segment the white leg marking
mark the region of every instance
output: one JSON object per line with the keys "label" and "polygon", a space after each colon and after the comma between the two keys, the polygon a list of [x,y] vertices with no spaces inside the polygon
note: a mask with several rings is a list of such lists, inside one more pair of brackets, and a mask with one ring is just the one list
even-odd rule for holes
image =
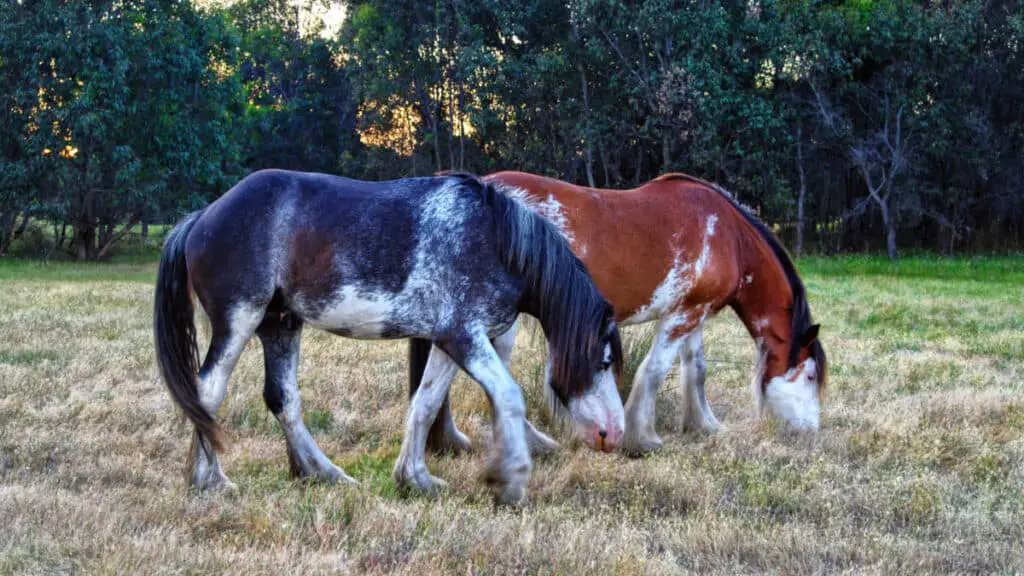
{"label": "white leg marking", "polygon": [[[531,456],[535,458],[543,457],[558,451],[560,447],[556,441],[536,428],[530,421],[526,419],[526,434]],[[518,319],[507,332],[494,339],[494,348],[507,370],[511,370],[511,357],[518,327]]]}
{"label": "white leg marking", "polygon": [[684,319],[674,316],[670,316],[661,319],[657,327],[654,339],[650,350],[637,371],[632,390],[626,405],[626,423],[625,438],[621,448],[628,454],[643,454],[659,449],[662,443],[655,430],[656,397],[658,389],[674,363],[683,341],[678,338],[672,338],[672,332]]}
{"label": "white leg marking", "polygon": [[720,425],[707,402],[704,385],[706,376],[706,365],[702,335],[702,326],[698,328],[683,338],[684,342],[681,350],[680,389],[682,396],[682,430],[687,431],[695,431],[714,432],[718,430]]}
{"label": "white leg marking", "polygon": [[512,352],[515,342],[518,326],[518,318],[507,331],[494,339],[494,348],[500,359],[507,369],[510,369]]}
{"label": "white leg marking", "polygon": [[345,482],[353,485],[358,483],[337,466],[322,452],[305,425],[302,418],[301,398],[297,381],[297,374],[299,359],[299,343],[300,337],[297,333],[291,343],[292,349],[286,358],[276,358],[276,365],[280,373],[276,374],[282,398],[282,411],[275,415],[286,438],[290,463],[294,475],[304,478],[316,479],[332,483]]}
{"label": "white leg marking", "polygon": [[[220,350],[220,356],[203,376],[196,379],[200,403],[209,414],[215,417],[226,395],[228,381],[246,344],[253,335],[265,312],[262,307],[238,306],[229,313],[227,336]],[[217,456],[208,443],[195,437],[196,449],[191,478],[192,484],[201,490],[213,489],[223,487],[234,488],[234,484],[230,482],[221,469]]]}
{"label": "white leg marking", "polygon": [[458,370],[457,364],[437,346],[432,346],[423,377],[419,387],[411,400],[407,415],[405,437],[392,475],[399,486],[408,486],[426,494],[433,495],[447,485],[443,481],[430,475],[426,467],[425,452],[428,432],[436,417],[449,390],[451,382]]}
{"label": "white leg marking", "polygon": [[222,346],[220,358],[216,362],[198,382],[200,402],[209,414],[215,416],[226,395],[228,381],[246,344],[252,337],[264,314],[264,309],[259,307],[238,306],[229,315],[228,336]]}
{"label": "white leg marking", "polygon": [[491,401],[493,409],[495,453],[487,466],[486,476],[498,501],[507,504],[520,503],[525,497],[532,466],[525,436],[525,404],[520,389],[483,332],[478,332],[474,337],[472,349],[468,351],[465,363],[466,370],[481,386]]}

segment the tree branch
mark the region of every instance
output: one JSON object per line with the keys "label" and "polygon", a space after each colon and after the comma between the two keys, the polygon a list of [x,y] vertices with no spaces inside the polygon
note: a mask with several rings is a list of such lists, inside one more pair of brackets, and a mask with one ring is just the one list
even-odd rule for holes
{"label": "tree branch", "polygon": [[133,215],[128,223],[118,232],[112,235],[110,238],[96,254],[95,259],[103,258],[114,243],[118,241],[131,230],[132,227],[140,221],[140,215]]}

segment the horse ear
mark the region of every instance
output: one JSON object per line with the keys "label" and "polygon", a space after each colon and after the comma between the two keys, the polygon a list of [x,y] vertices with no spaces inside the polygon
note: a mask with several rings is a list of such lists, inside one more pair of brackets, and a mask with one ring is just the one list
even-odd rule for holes
{"label": "horse ear", "polygon": [[814,324],[809,327],[805,332],[802,337],[801,347],[805,347],[813,343],[817,339],[819,334],[820,324]]}

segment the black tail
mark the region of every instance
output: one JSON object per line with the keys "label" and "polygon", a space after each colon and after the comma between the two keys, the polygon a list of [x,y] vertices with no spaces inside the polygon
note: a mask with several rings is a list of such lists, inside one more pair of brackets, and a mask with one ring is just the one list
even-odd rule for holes
{"label": "black tail", "polygon": [[193,226],[201,215],[201,211],[189,215],[173,229],[166,240],[158,272],[154,301],[154,329],[158,365],[166,385],[176,403],[195,426],[199,435],[208,441],[215,451],[222,451],[225,445],[223,432],[214,419],[200,403],[196,381],[199,363],[193,305],[184,251],[186,240]]}

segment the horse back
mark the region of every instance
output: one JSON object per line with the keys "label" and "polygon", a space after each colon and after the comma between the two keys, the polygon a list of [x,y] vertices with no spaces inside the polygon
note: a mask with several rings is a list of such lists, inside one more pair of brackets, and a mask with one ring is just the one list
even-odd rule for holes
{"label": "horse back", "polygon": [[742,218],[725,198],[714,189],[692,182],[657,180],[632,190],[603,190],[573,185],[553,179],[516,172],[502,172],[486,177],[491,181],[519,190],[533,209],[559,227],[586,266],[599,290],[615,307],[617,319],[626,323],[641,322],[659,317],[674,308],[704,305],[717,309],[726,304],[740,284],[742,264],[737,240],[741,234]]}
{"label": "horse back", "polygon": [[[203,303],[231,298],[261,305],[276,300],[315,326],[356,337],[383,337],[424,336],[456,307],[452,294],[462,294],[456,284],[487,287],[508,280],[495,272],[496,258],[492,247],[493,229],[479,193],[458,185],[454,178],[415,178],[375,184],[326,175],[264,170],[249,176],[210,206],[196,224],[186,246],[190,278]],[[480,275],[484,281],[466,282]]]}

